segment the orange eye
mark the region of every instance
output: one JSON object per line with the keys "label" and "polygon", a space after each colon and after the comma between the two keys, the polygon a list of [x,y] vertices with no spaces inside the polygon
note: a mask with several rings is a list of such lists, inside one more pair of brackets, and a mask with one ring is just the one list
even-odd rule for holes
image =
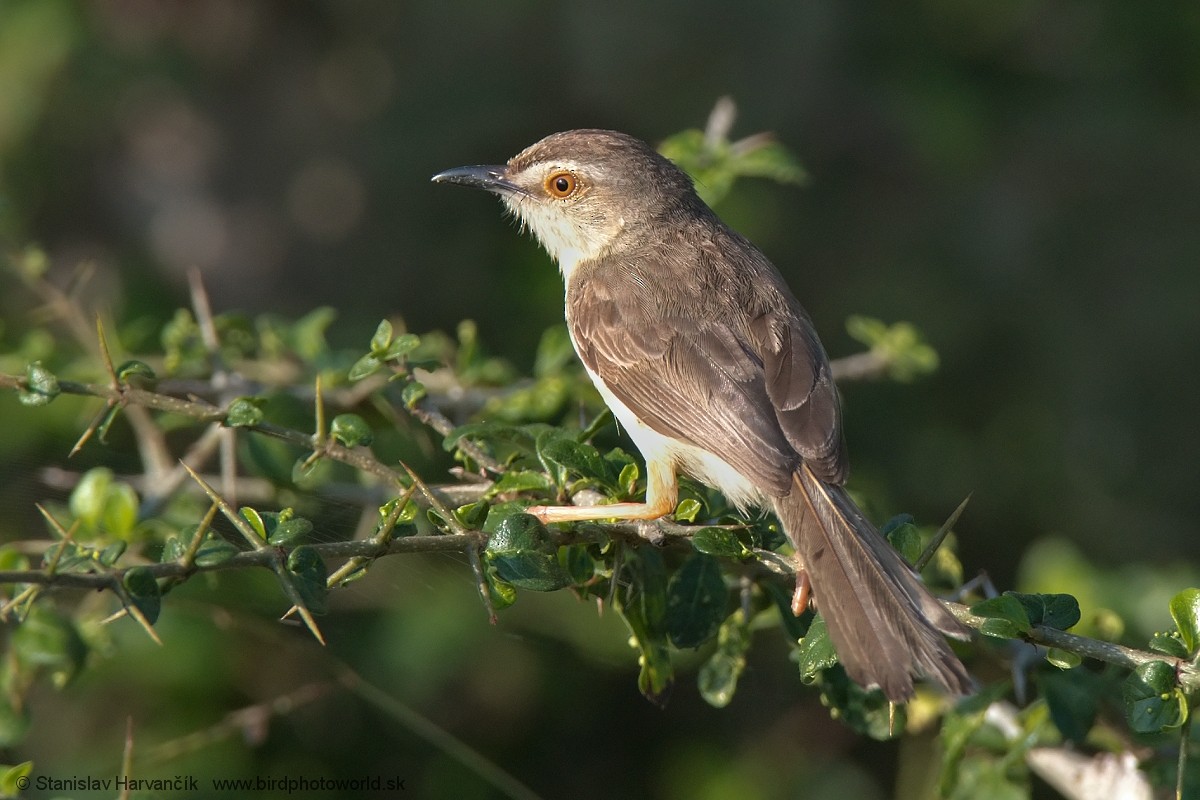
{"label": "orange eye", "polygon": [[575,178],[569,171],[561,170],[551,173],[545,180],[544,185],[547,192],[552,196],[560,199],[567,198],[575,192],[577,185]]}

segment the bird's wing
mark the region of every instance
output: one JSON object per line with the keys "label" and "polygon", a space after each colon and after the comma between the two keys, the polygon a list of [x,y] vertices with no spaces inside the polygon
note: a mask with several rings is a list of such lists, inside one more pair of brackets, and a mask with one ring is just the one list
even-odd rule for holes
{"label": "bird's wing", "polygon": [[[817,473],[825,474],[830,448],[840,453],[840,431],[826,409],[838,407],[832,384],[805,378],[803,348],[816,339],[811,334],[775,333],[760,344],[758,330],[740,334],[728,321],[649,311],[627,292],[609,292],[604,285],[582,280],[572,291],[570,325],[581,359],[642,422],[659,433],[715,453],[766,493],[779,497],[792,491],[792,477],[802,458],[815,460]],[[808,371],[827,378],[828,370],[818,344],[821,363]],[[769,319],[763,332],[773,333]]]}
{"label": "bird's wing", "polygon": [[845,482],[848,466],[842,434],[840,401],[826,356],[810,320],[797,303],[793,301],[787,312],[775,307],[752,319],[750,329],[756,352],[761,356],[767,393],[783,433],[814,475],[824,481],[839,484]]}

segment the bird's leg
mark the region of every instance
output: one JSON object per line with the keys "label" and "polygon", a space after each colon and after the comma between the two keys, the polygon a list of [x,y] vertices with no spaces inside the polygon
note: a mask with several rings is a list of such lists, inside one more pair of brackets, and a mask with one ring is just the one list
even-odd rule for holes
{"label": "bird's leg", "polygon": [[591,506],[539,506],[531,507],[525,510],[544,523],[569,522],[604,519],[645,520],[656,519],[670,513],[675,509],[678,499],[678,483],[673,463],[666,461],[648,461],[647,466],[647,484],[646,503],[621,503]]}

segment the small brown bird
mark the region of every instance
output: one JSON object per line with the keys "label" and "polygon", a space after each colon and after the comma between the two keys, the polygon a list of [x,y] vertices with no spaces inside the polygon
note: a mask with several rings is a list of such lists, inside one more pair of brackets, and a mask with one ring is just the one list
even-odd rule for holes
{"label": "small brown bird", "polygon": [[647,461],[647,502],[585,507],[537,507],[529,510],[545,522],[657,518],[675,510],[678,469],[717,489],[742,510],[762,506],[775,511],[797,552],[801,586],[806,575],[846,673],[863,687],[880,687],[889,700],[902,703],[913,695],[913,676],[924,675],[955,695],[970,692],[970,678],[942,635],[966,638],[969,633],[928,590],[842,489],[848,469],[842,434],[840,403],[825,353],[810,320],[774,266],[753,244],[726,226],[697,195],[687,175],[641,140],[609,130],[575,130],[547,136],[501,166],[464,167],[441,172],[432,180],[479,187],[496,194],[557,262],[566,284],[566,320],[576,350],[597,389]]}

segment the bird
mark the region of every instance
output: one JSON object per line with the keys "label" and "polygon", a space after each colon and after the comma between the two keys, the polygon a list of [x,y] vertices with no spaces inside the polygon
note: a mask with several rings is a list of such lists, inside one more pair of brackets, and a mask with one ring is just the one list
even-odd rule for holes
{"label": "bird", "polygon": [[546,524],[601,519],[650,520],[675,511],[680,471],[719,491],[743,513],[760,507],[774,512],[796,553],[798,604],[806,605],[809,586],[845,673],[862,688],[879,688],[889,701],[900,704],[914,697],[914,679],[924,677],[955,697],[971,693],[971,678],[944,637],[968,638],[969,630],[946,609],[843,489],[848,473],[841,404],[826,353],[810,318],[777,269],[755,245],[724,223],[698,196],[690,176],[641,139],[611,130],[583,129],[550,134],[500,165],[458,167],[438,173],[432,181],[477,187],[494,194],[555,261],[564,281],[566,320],[571,341],[596,389],[646,461],[646,501],[589,506],[535,506],[527,510]]}

